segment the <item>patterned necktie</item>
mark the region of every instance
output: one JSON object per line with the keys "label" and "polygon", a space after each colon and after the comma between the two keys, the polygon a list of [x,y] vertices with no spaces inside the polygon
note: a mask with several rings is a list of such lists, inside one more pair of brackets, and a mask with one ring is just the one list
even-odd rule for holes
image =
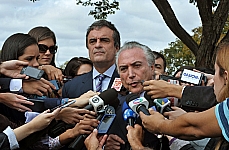
{"label": "patterned necktie", "polygon": [[97,77],[99,80],[96,86],[96,92],[102,92],[102,81],[104,80],[105,76],[102,74],[98,75]]}

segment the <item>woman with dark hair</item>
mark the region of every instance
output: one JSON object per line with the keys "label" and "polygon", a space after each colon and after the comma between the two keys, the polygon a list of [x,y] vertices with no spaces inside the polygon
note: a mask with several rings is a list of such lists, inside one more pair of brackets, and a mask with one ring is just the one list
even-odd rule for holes
{"label": "woman with dark hair", "polygon": [[38,62],[40,66],[39,68],[43,70],[44,70],[47,75],[47,79],[50,80],[57,80],[60,82],[62,82],[62,77],[63,75],[61,70],[57,68],[56,69],[55,60],[55,55],[57,51],[58,46],[56,44],[56,38],[54,32],[47,27],[37,26],[39,27],[35,27],[28,32],[29,35],[35,38],[38,44],[39,49],[39,53],[40,55],[38,59]]}
{"label": "woman with dark hair", "polygon": [[73,77],[78,76],[91,71],[93,65],[91,61],[87,58],[81,57],[75,57],[71,59],[67,64],[64,70],[64,75],[68,77],[66,78],[75,78]]}
{"label": "woman with dark hair", "polygon": [[[29,62],[29,66],[38,67],[39,65],[37,61],[39,54],[38,46],[36,40],[29,35],[27,34],[18,33],[13,35],[12,35],[4,42],[1,53],[1,61],[16,60],[26,61]],[[24,55],[25,54],[27,55]]]}
{"label": "woman with dark hair", "polygon": [[[39,49],[36,40],[28,34],[17,33],[12,35],[4,42],[1,52],[1,61],[16,60],[25,61],[23,62],[28,62],[28,66],[32,66],[33,67],[38,68],[39,65],[37,59],[38,61],[39,55]],[[42,78],[42,79],[38,80],[28,79],[29,80],[13,79],[18,83],[20,82],[21,87],[20,85],[21,90],[17,92],[19,92],[23,93],[25,97],[36,95],[42,96],[44,95],[48,95],[48,91],[51,92],[53,91],[51,90],[56,88],[48,81]],[[24,113],[17,113],[19,112],[17,111],[22,112],[22,109],[14,110],[9,108],[4,105],[0,104],[0,113],[4,115],[19,125],[24,123],[25,120]],[[10,85],[11,87],[11,82]]]}

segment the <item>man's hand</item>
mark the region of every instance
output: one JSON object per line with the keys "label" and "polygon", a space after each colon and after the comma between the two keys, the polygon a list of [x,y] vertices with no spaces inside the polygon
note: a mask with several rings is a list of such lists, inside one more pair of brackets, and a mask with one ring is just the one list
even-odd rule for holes
{"label": "man's hand", "polygon": [[128,125],[127,128],[128,132],[127,137],[132,149],[134,150],[137,149],[144,149],[144,146],[142,145],[143,139],[144,134],[141,126],[137,124],[135,124],[134,127]]}
{"label": "man's hand", "polygon": [[99,139],[97,138],[98,132],[97,128],[96,130],[95,128],[92,133],[85,139],[84,143],[87,149],[90,150],[102,150],[102,146],[103,146],[107,138],[107,137],[106,133],[104,136],[99,137]]}
{"label": "man's hand", "polygon": [[33,111],[31,109],[23,105],[24,104],[31,105],[35,105],[31,102],[26,100],[26,96],[25,98],[24,96],[11,93],[0,93],[0,102],[13,109],[15,109],[21,112],[29,111]]}
{"label": "man's hand", "polygon": [[181,95],[183,87],[179,85],[171,84],[163,80],[148,80],[150,81],[145,81],[143,84],[144,88],[143,86],[144,91],[147,91],[147,95],[151,95],[152,100],[153,99],[157,98],[172,97],[181,98],[182,95]]}
{"label": "man's hand", "polygon": [[48,77],[48,80],[56,80],[60,83],[64,82],[63,81],[63,75],[61,70],[51,65],[41,65],[43,66],[39,66],[39,70],[40,69],[44,70]]}
{"label": "man's hand", "polygon": [[23,67],[28,65],[28,62],[21,61],[17,60],[12,60],[3,62],[2,63],[0,66],[0,73],[5,75],[9,77],[16,78],[27,78],[25,79],[30,78],[24,74],[20,74],[21,71]]}
{"label": "man's hand", "polygon": [[84,109],[79,109],[71,107],[65,107],[67,108],[63,108],[56,118],[58,120],[62,120],[67,123],[70,124],[75,124],[79,122],[80,120],[84,119],[84,114],[91,114],[93,113],[88,110]]}
{"label": "man's hand", "polygon": [[79,135],[90,134],[93,130],[95,128],[98,126],[99,122],[97,119],[90,119],[85,117],[82,121],[81,119],[80,122],[76,124],[74,128],[72,129],[72,133],[76,138]]}
{"label": "man's hand", "polygon": [[125,143],[119,136],[112,134],[108,135],[108,136],[104,149],[107,150],[120,150],[121,146],[121,144],[125,144]]}
{"label": "man's hand", "polygon": [[140,112],[139,114],[142,121],[142,124],[149,132],[157,134],[162,134],[158,132],[165,119],[165,117],[161,114],[160,113],[155,111],[151,108],[149,109],[150,115],[145,115],[144,113]]}
{"label": "man's hand", "polygon": [[29,94],[35,94],[39,96],[48,95],[48,91],[49,92],[51,93],[55,87],[53,84],[43,78],[39,79],[41,80],[28,79],[30,80],[23,80],[22,85],[23,83],[22,89],[23,87],[23,92]]}
{"label": "man's hand", "polygon": [[69,106],[73,107],[77,107],[82,108],[86,106],[87,104],[88,106],[89,100],[89,99],[95,95],[97,95],[99,94],[95,92],[90,90],[90,91],[87,92],[81,95],[80,97],[74,99],[77,101],[73,104]]}
{"label": "man's hand", "polygon": [[174,120],[175,119],[181,115],[186,114],[184,113],[188,113],[182,109],[178,107],[172,107],[173,111],[166,112],[165,111],[163,115],[167,117],[169,117],[170,120]]}
{"label": "man's hand", "polygon": [[49,109],[45,111],[37,116],[31,121],[27,124],[32,124],[32,128],[37,131],[41,130],[48,126],[53,119],[57,116],[60,111],[60,108],[55,109],[52,113],[51,111],[51,114]]}

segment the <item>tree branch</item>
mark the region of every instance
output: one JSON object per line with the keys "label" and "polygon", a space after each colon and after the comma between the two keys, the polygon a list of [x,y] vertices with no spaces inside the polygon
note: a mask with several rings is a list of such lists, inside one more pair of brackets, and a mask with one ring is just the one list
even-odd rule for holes
{"label": "tree branch", "polygon": [[167,0],[152,0],[154,4],[155,4],[162,16],[165,22],[172,32],[193,52],[193,53],[196,57],[198,50],[198,46],[197,44],[192,38],[182,27],[178,21],[170,5]]}

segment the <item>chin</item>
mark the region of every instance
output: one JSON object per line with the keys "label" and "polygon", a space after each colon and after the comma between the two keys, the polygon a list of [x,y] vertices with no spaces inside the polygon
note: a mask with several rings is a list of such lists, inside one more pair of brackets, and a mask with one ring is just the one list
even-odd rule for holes
{"label": "chin", "polygon": [[133,93],[138,94],[142,92],[142,89],[137,88],[134,88],[130,89],[130,92]]}

